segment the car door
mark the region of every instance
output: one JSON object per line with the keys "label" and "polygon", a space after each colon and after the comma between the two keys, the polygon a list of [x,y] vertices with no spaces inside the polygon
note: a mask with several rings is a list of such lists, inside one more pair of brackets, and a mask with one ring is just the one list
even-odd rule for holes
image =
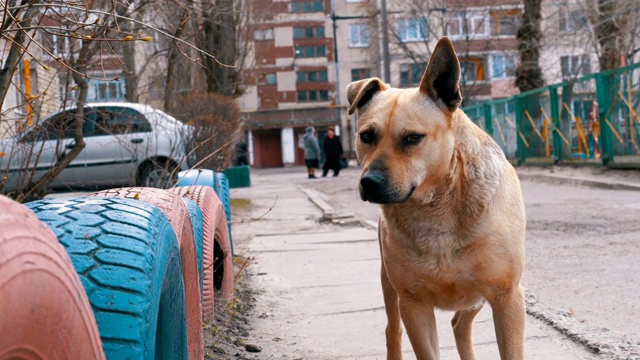
{"label": "car door", "polygon": [[150,131],[150,127],[142,115],[136,111],[125,107],[111,106],[109,107],[96,107],[91,109],[91,117],[94,129],[85,149],[88,173],[92,183],[103,185],[113,185],[134,184],[139,157],[143,156],[145,143],[148,139],[140,134]]}
{"label": "car door", "polygon": [[[12,165],[12,170],[18,174],[18,187],[22,187],[30,181],[37,182],[61,159],[68,154],[75,145],[74,134],[75,110],[67,110],[53,116],[27,133],[18,140],[16,161]],[[50,183],[50,187],[69,187],[81,185],[86,173],[84,150],[63,169],[61,173]]]}

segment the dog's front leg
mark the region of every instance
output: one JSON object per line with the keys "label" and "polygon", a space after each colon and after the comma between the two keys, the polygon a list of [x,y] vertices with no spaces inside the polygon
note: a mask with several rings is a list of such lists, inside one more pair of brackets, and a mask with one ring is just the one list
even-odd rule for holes
{"label": "dog's front leg", "polygon": [[439,360],[439,347],[435,314],[433,306],[427,305],[419,302],[409,296],[399,296],[399,304],[402,320],[408,335],[417,359],[420,360]]}
{"label": "dog's front leg", "polygon": [[524,337],[526,317],[525,308],[524,290],[521,285],[505,293],[501,293],[490,301],[491,306],[493,311],[494,323],[499,350],[502,360],[524,360]]}
{"label": "dog's front leg", "polygon": [[402,360],[402,335],[401,320],[399,308],[398,296],[388,278],[383,260],[381,270],[381,280],[387,319],[386,335],[387,355],[387,360]]}

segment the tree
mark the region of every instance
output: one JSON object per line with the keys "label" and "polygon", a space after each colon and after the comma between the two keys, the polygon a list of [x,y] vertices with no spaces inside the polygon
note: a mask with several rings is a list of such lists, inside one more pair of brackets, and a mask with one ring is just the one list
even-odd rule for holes
{"label": "tree", "polygon": [[[150,0],[124,1],[91,0],[81,3],[64,0],[23,0],[19,1],[8,1],[3,4],[3,21],[0,27],[2,37],[9,43],[9,52],[2,53],[4,66],[0,71],[0,105],[4,103],[22,59],[27,56],[36,64],[50,74],[47,87],[57,93],[58,88],[66,89],[56,99],[45,90],[33,96],[22,89],[21,97],[28,112],[26,116],[9,109],[0,114],[0,121],[12,124],[9,131],[15,135],[21,134],[25,128],[33,133],[41,133],[48,130],[40,126],[39,112],[31,113],[36,100],[41,101],[58,102],[58,108],[68,105],[75,105],[74,121],[64,129],[67,135],[72,134],[73,147],[62,147],[63,132],[58,133],[58,143],[53,164],[42,176],[34,177],[35,169],[29,167],[29,160],[39,157],[42,150],[32,147],[27,151],[27,163],[20,165],[32,175],[26,177],[18,190],[13,194],[18,200],[25,201],[43,196],[48,186],[82,151],[85,146],[83,131],[85,116],[84,112],[89,90],[89,81],[94,80],[117,82],[121,81],[121,76],[110,77],[104,69],[120,69],[126,77],[126,98],[131,101],[137,101],[137,84],[139,74],[134,67],[133,43],[154,40],[149,34],[154,34],[175,40],[185,47],[198,52],[201,59],[216,58],[208,52],[201,50],[191,43],[174,37],[160,29],[151,21],[145,21],[144,8],[155,1]],[[3,151],[0,156],[5,158],[5,164],[12,156]],[[0,176],[0,192],[5,178]],[[18,114],[14,118],[9,114]]]}
{"label": "tree", "polygon": [[525,7],[522,18],[522,23],[517,33],[518,45],[518,49],[520,56],[520,62],[516,71],[516,86],[523,92],[544,86],[544,82],[539,62],[540,56],[540,45],[542,34],[540,26],[541,20],[541,0],[523,0]]}

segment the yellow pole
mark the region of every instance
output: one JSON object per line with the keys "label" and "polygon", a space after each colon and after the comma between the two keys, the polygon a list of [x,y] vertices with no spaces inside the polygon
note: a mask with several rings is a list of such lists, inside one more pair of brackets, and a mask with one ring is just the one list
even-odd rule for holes
{"label": "yellow pole", "polygon": [[32,96],[31,93],[30,65],[30,61],[28,59],[24,59],[24,67],[23,71],[24,71],[25,94],[27,113],[27,125],[32,127],[33,121],[33,109],[31,105]]}

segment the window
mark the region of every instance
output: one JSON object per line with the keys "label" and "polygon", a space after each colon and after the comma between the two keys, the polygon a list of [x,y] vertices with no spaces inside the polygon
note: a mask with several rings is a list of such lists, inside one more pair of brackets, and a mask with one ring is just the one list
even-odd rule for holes
{"label": "window", "polygon": [[428,21],[424,18],[414,18],[412,19],[398,19],[397,24],[397,31],[398,37],[402,42],[413,41],[428,40]]}
{"label": "window", "polygon": [[586,16],[582,12],[578,10],[570,10],[572,11],[564,10],[559,10],[559,30],[562,32],[573,32],[579,30],[586,29],[588,25],[588,21]]}
{"label": "window", "polygon": [[89,80],[89,85],[88,101],[113,101],[122,100],[124,97],[124,87],[122,83],[122,80],[118,81],[112,80],[108,81],[100,80]]}
{"label": "window", "polygon": [[294,30],[294,38],[298,39],[305,38],[324,38],[325,36],[325,31],[324,27],[295,27]]}
{"label": "window", "polygon": [[265,83],[268,85],[276,85],[277,83],[277,75],[274,73],[269,73],[265,75]]}
{"label": "window", "polygon": [[303,58],[318,57],[322,57],[326,56],[326,48],[325,44],[320,46],[296,46],[295,51],[296,57]]}
{"label": "window", "polygon": [[457,38],[462,38],[466,36],[474,37],[475,36],[484,36],[488,35],[488,21],[485,20],[489,17],[487,13],[473,12],[467,12],[463,13],[454,13],[447,18],[446,27],[447,35],[454,39]]}
{"label": "window", "polygon": [[325,70],[321,70],[323,71],[312,71],[298,72],[297,75],[297,82],[327,82],[328,80],[327,71]]}
{"label": "window", "polygon": [[485,67],[486,59],[481,57],[469,57],[465,58],[460,58],[461,71],[462,83],[473,83],[477,81],[485,81]]}
{"label": "window", "polygon": [[[29,143],[36,141],[56,140],[73,138],[75,130],[75,110],[68,110],[57,114],[44,121],[41,126],[35,127],[19,140],[20,142]],[[83,131],[83,135],[87,135],[87,121],[85,124]],[[90,109],[85,108],[85,119],[89,110]]]}
{"label": "window", "polygon": [[255,30],[254,33],[254,40],[258,41],[261,40],[270,40],[274,39],[274,30],[272,29],[264,29],[260,30]]}
{"label": "window", "polygon": [[369,28],[368,24],[349,24],[349,47],[369,47]]}
{"label": "window", "polygon": [[371,77],[369,68],[362,68],[360,69],[352,69],[351,72],[351,77],[352,81],[355,81],[365,79]]}
{"label": "window", "polygon": [[126,134],[132,133],[151,132],[151,126],[145,117],[137,111],[129,108],[117,107],[106,107],[102,108],[91,109],[90,112],[95,113],[90,116],[96,120],[93,121],[95,127],[93,134],[97,136],[103,135]]}
{"label": "window", "polygon": [[516,35],[517,30],[520,25],[520,21],[522,14],[522,9],[510,9],[508,10],[493,10],[490,12],[491,22],[491,35]]}
{"label": "window", "polygon": [[69,54],[71,50],[70,39],[69,37],[63,35],[51,34],[43,31],[42,35],[43,39],[42,41],[42,45],[44,48],[43,52],[47,55],[50,53],[56,56],[63,56]]}
{"label": "window", "polygon": [[583,76],[591,73],[591,64],[590,57],[588,54],[572,56],[561,56],[561,69],[563,78],[569,78]]}
{"label": "window", "polygon": [[308,102],[325,101],[329,101],[328,90],[310,90],[306,91],[297,91],[297,98],[298,102]]}
{"label": "window", "polygon": [[309,0],[305,1],[293,1],[291,4],[291,12],[295,13],[312,12],[320,12],[324,11],[324,5],[322,0],[314,0],[310,1]]}
{"label": "window", "polygon": [[420,83],[423,73],[426,68],[426,63],[414,63],[410,64],[400,64],[400,82],[401,86],[417,85]]}
{"label": "window", "polygon": [[515,72],[516,68],[513,56],[501,54],[492,55],[492,78],[497,79],[502,79],[515,76]]}

